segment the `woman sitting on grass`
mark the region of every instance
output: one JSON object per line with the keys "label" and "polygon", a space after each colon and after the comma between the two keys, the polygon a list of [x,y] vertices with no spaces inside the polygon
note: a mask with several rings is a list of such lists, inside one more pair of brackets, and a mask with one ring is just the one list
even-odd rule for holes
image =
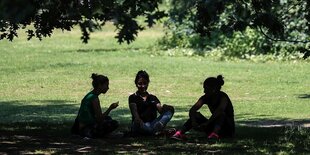
{"label": "woman sitting on grass", "polygon": [[99,138],[115,130],[118,126],[118,122],[114,120],[109,116],[107,115],[111,112],[110,111],[114,109],[118,106],[118,102],[112,103],[107,110],[103,113],[102,114],[100,103],[98,96],[101,94],[105,94],[108,91],[109,87],[109,80],[106,76],[102,75],[98,75],[93,73],[91,77],[93,80],[92,82],[93,90],[91,91],[82,99],[78,115],[72,128],[72,133],[82,135],[80,136],[91,138]]}
{"label": "woman sitting on grass", "polygon": [[[129,106],[131,111],[132,117],[131,134],[135,135],[155,135],[162,134],[166,125],[171,119],[174,113],[174,108],[171,106],[165,104],[162,106],[158,98],[155,96],[147,92],[147,89],[150,82],[148,72],[140,70],[137,74],[135,79],[135,83],[138,90],[133,94],[129,96]],[[157,118],[157,112],[161,113]]]}
{"label": "woman sitting on grass", "polygon": [[[183,126],[181,130],[177,131],[171,138],[181,140],[185,138],[184,134],[188,131],[193,128],[199,131],[205,132],[208,136],[209,139],[218,139],[224,137],[233,137],[235,132],[234,113],[233,107],[230,99],[227,94],[221,91],[221,86],[225,84],[222,76],[218,74],[217,78],[213,77],[210,77],[205,80],[203,86],[205,94],[199,98],[199,99],[191,108],[189,112],[189,118]],[[207,104],[209,109],[212,114],[209,119],[205,118],[198,110],[205,104]]]}

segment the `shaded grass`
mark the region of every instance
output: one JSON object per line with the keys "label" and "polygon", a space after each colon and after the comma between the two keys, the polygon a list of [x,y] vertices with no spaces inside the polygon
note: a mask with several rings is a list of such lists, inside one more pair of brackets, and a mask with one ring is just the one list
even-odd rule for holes
{"label": "shaded grass", "polygon": [[[289,137],[286,133],[297,129],[293,129],[282,127],[265,128],[255,127],[237,127],[237,138],[233,139],[223,139],[219,141],[208,141],[205,136],[195,132],[190,132],[188,141],[175,141],[166,137],[161,137],[153,138],[149,137],[129,138],[119,138],[119,137],[100,139],[94,139],[86,140],[76,136],[71,136],[68,132],[69,123],[65,122],[61,124],[43,123],[36,123],[26,124],[24,123],[10,124],[10,128],[14,128],[14,132],[0,130],[2,134],[1,141],[0,152],[3,152],[11,154],[18,154],[23,153],[28,154],[32,153],[63,154],[90,153],[111,154],[139,154],[143,153],[152,154],[233,154],[296,154],[307,154],[310,150],[308,145],[309,139],[309,130],[307,131],[307,135],[301,135],[299,132],[291,132]],[[296,137],[290,140],[290,136],[294,136]]]}
{"label": "shaded grass", "polygon": [[[310,139],[310,130],[306,128],[290,127],[269,127],[249,126],[251,120],[238,122],[236,130],[236,138],[232,139],[223,139],[219,141],[211,141],[207,140],[205,135],[194,131],[188,132],[188,140],[182,142],[172,140],[166,137],[161,137],[153,138],[149,137],[129,138],[124,138],[116,136],[111,136],[114,138],[97,139],[85,140],[80,137],[71,135],[69,131],[72,124],[72,117],[75,117],[76,107],[71,105],[63,104],[71,101],[61,100],[41,100],[39,101],[31,101],[31,103],[39,103],[35,105],[23,105],[24,101],[1,102],[0,106],[4,108],[5,113],[1,117],[8,121],[0,122],[1,143],[0,148],[0,152],[12,154],[52,154],[74,154],[79,153],[120,154],[139,154],[141,153],[154,154],[242,154],[254,153],[255,154],[275,154],[279,153],[290,154],[307,154],[310,150],[308,143]],[[127,109],[120,108],[115,114],[114,118],[120,122],[122,126],[116,131],[124,131],[128,130],[129,125],[128,121],[130,116],[123,115],[128,113]],[[187,116],[181,116],[177,114],[172,122],[168,123],[169,127],[180,127],[185,120]],[[280,121],[269,119],[257,119],[253,121]],[[186,111],[186,107],[175,107],[181,111]],[[11,120],[4,116],[11,115],[10,117],[19,120]],[[288,123],[291,121],[282,119],[282,122]],[[236,117],[247,117],[247,113],[242,116]],[[302,120],[294,120],[297,122]],[[12,116],[15,112],[16,115]]]}

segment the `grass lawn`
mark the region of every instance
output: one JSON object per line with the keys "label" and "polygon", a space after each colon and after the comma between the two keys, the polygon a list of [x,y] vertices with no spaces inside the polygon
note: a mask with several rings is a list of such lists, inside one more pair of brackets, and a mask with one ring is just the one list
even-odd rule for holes
{"label": "grass lawn", "polygon": [[[310,114],[310,66],[309,62],[275,62],[257,63],[246,61],[215,61],[207,57],[193,56],[167,56],[164,51],[155,51],[156,41],[163,33],[159,26],[139,34],[138,38],[134,43],[129,45],[125,44],[119,45],[114,38],[115,33],[109,24],[102,32],[92,33],[90,43],[85,45],[81,43],[79,30],[64,33],[57,31],[51,38],[47,38],[42,41],[34,40],[26,41],[26,37],[22,36],[12,42],[0,40],[0,89],[0,154],[67,154],[86,153],[159,154],[281,154],[307,154],[310,150],[310,138],[309,134]],[[100,96],[103,111],[110,102],[120,101],[120,107],[111,113],[112,117],[121,122],[120,131],[128,130],[131,117],[128,107],[128,96],[136,90],[134,83],[135,74],[142,69],[149,71],[151,83],[148,91],[158,96],[162,103],[168,103],[175,106],[176,110],[174,117],[168,125],[172,127],[180,127],[188,117],[188,110],[203,93],[202,83],[206,77],[221,74],[225,77],[225,84],[222,89],[231,97],[235,109],[236,129],[236,139],[225,139],[215,142],[210,142],[206,140],[205,136],[193,131],[189,133],[189,139],[184,142],[177,142],[164,137],[158,138],[122,138],[118,137],[94,140],[84,140],[79,137],[71,136],[69,130],[78,110],[81,98],[91,89],[90,73],[98,73],[107,75],[110,80],[110,89],[107,94]],[[202,113],[209,115],[207,107],[203,107]]]}

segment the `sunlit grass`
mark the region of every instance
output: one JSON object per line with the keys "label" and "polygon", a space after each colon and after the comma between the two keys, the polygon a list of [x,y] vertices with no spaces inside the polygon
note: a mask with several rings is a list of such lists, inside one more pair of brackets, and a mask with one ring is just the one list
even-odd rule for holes
{"label": "sunlit grass", "polygon": [[[136,72],[142,68],[150,72],[151,80],[149,91],[157,95],[163,103],[169,103],[181,108],[176,115],[187,116],[186,111],[202,94],[202,82],[208,76],[215,76],[221,73],[225,78],[225,84],[223,88],[230,96],[234,104],[237,120],[260,119],[272,118],[277,119],[301,119],[310,117],[306,109],[310,109],[309,99],[298,97],[304,94],[309,94],[310,79],[309,62],[281,62],[257,63],[228,61],[230,62],[213,61],[206,58],[197,56],[189,57],[171,57],[163,55],[150,55],[151,47],[162,33],[158,27],[143,32],[136,42],[129,45],[125,44],[119,45],[113,37],[104,31],[95,33],[89,44],[82,44],[79,36],[78,29],[72,32],[56,33],[51,38],[47,38],[42,41],[34,40],[27,41],[23,36],[13,42],[1,41],[2,56],[0,60],[1,66],[1,98],[2,102],[22,101],[21,105],[36,105],[35,101],[52,100],[63,100],[67,100],[62,104],[73,104],[77,106],[85,93],[91,89],[90,76],[93,72],[107,75],[111,80],[109,93],[101,96],[103,105],[119,100],[121,104],[120,108],[127,109],[127,96],[136,90],[133,82]],[[107,30],[111,30],[113,26],[109,25]]]}
{"label": "sunlit grass", "polygon": [[[91,89],[90,73],[100,73],[108,76],[110,80],[110,89],[107,94],[100,96],[102,107],[104,111],[110,102],[120,101],[120,107],[111,113],[112,117],[120,121],[122,129],[127,129],[130,123],[131,117],[128,107],[128,96],[136,90],[134,83],[135,74],[142,69],[149,71],[151,82],[148,90],[159,97],[161,102],[170,104],[175,106],[176,112],[169,126],[178,127],[188,118],[188,110],[203,93],[202,84],[206,77],[221,74],[225,77],[225,84],[222,88],[230,97],[234,105],[238,139],[223,141],[210,145],[202,138],[195,139],[195,132],[192,140],[188,143],[172,142],[165,139],[159,139],[155,141],[148,139],[129,140],[131,144],[118,144],[126,149],[122,149],[118,153],[134,153],[127,150],[127,145],[133,149],[140,149],[141,153],[153,153],[157,150],[169,150],[173,153],[188,153],[188,148],[197,151],[202,154],[209,153],[227,153],[231,152],[235,153],[274,154],[272,153],[284,154],[290,151],[304,150],[295,146],[299,140],[290,140],[285,135],[300,135],[304,130],[288,130],[291,132],[285,132],[281,129],[251,128],[247,125],[263,125],[265,121],[270,125],[281,123],[304,122],[309,123],[310,66],[309,62],[279,62],[257,63],[245,61],[215,61],[209,57],[192,56],[188,57],[182,56],[169,56],[165,54],[159,54],[167,51],[156,51],[156,42],[163,34],[162,28],[158,27],[141,32],[134,43],[129,45],[125,44],[119,45],[114,37],[116,32],[110,23],[101,31],[91,34],[91,39],[88,44],[81,44],[79,28],[69,32],[62,32],[58,31],[50,38],[46,38],[41,41],[34,39],[29,41],[22,35],[13,42],[2,40],[0,44],[1,53],[0,62],[0,103],[1,109],[0,118],[1,130],[12,132],[19,130],[30,131],[58,129],[58,125],[66,126],[74,120],[82,97]],[[33,149],[27,153],[53,153],[60,150],[54,149]],[[205,114],[210,115],[206,105],[201,111]],[[278,145],[277,141],[283,137],[283,144]],[[95,151],[105,151],[98,146]],[[112,146],[108,146],[108,150],[115,150]],[[181,152],[173,152],[173,148]],[[309,144],[300,144],[307,147]],[[56,134],[63,135],[68,132]]]}

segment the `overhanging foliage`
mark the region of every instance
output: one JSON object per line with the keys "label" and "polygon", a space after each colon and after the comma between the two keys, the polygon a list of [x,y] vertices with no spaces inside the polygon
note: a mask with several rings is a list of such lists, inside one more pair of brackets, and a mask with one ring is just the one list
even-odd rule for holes
{"label": "overhanging foliage", "polygon": [[243,31],[248,27],[259,29],[270,39],[277,40],[283,40],[297,42],[309,42],[310,28],[310,2],[300,0],[296,1],[282,0],[252,0],[248,1],[240,0],[172,0],[172,5],[173,7],[170,12],[171,21],[177,25],[181,25],[188,24],[188,28],[195,30],[193,31],[203,36],[210,36],[212,32],[221,30],[222,33],[230,34],[235,31]]}
{"label": "overhanging foliage", "polygon": [[85,44],[90,39],[89,35],[93,30],[102,26],[108,21],[113,21],[118,31],[116,37],[119,43],[127,42],[128,43],[134,41],[139,31],[140,31],[146,28],[138,23],[136,19],[141,16],[145,17],[145,23],[151,27],[155,22],[157,20],[165,16],[164,12],[159,10],[158,6],[161,0],[1,0],[0,5],[0,39],[7,39],[12,41],[14,38],[18,36],[17,29],[26,29],[26,26],[33,24],[34,28],[32,29],[27,29],[28,39],[35,37],[39,38],[40,40],[44,37],[51,36],[54,30],[58,29],[70,31],[74,25],[79,25],[83,34],[81,38]]}
{"label": "overhanging foliage", "polygon": [[[171,0],[171,8],[169,12],[169,20],[165,23],[168,30],[165,37],[160,43],[165,47],[172,48],[176,47],[187,48],[194,48],[200,50],[209,51],[213,50],[222,51],[224,55],[242,57],[246,54],[272,54],[276,55],[280,54],[289,55],[295,52],[303,53],[305,59],[310,55],[310,2],[300,0],[296,1],[284,0],[251,0],[247,1],[243,0]],[[244,47],[242,52],[240,52],[239,46]],[[239,44],[241,40],[242,45]]]}

